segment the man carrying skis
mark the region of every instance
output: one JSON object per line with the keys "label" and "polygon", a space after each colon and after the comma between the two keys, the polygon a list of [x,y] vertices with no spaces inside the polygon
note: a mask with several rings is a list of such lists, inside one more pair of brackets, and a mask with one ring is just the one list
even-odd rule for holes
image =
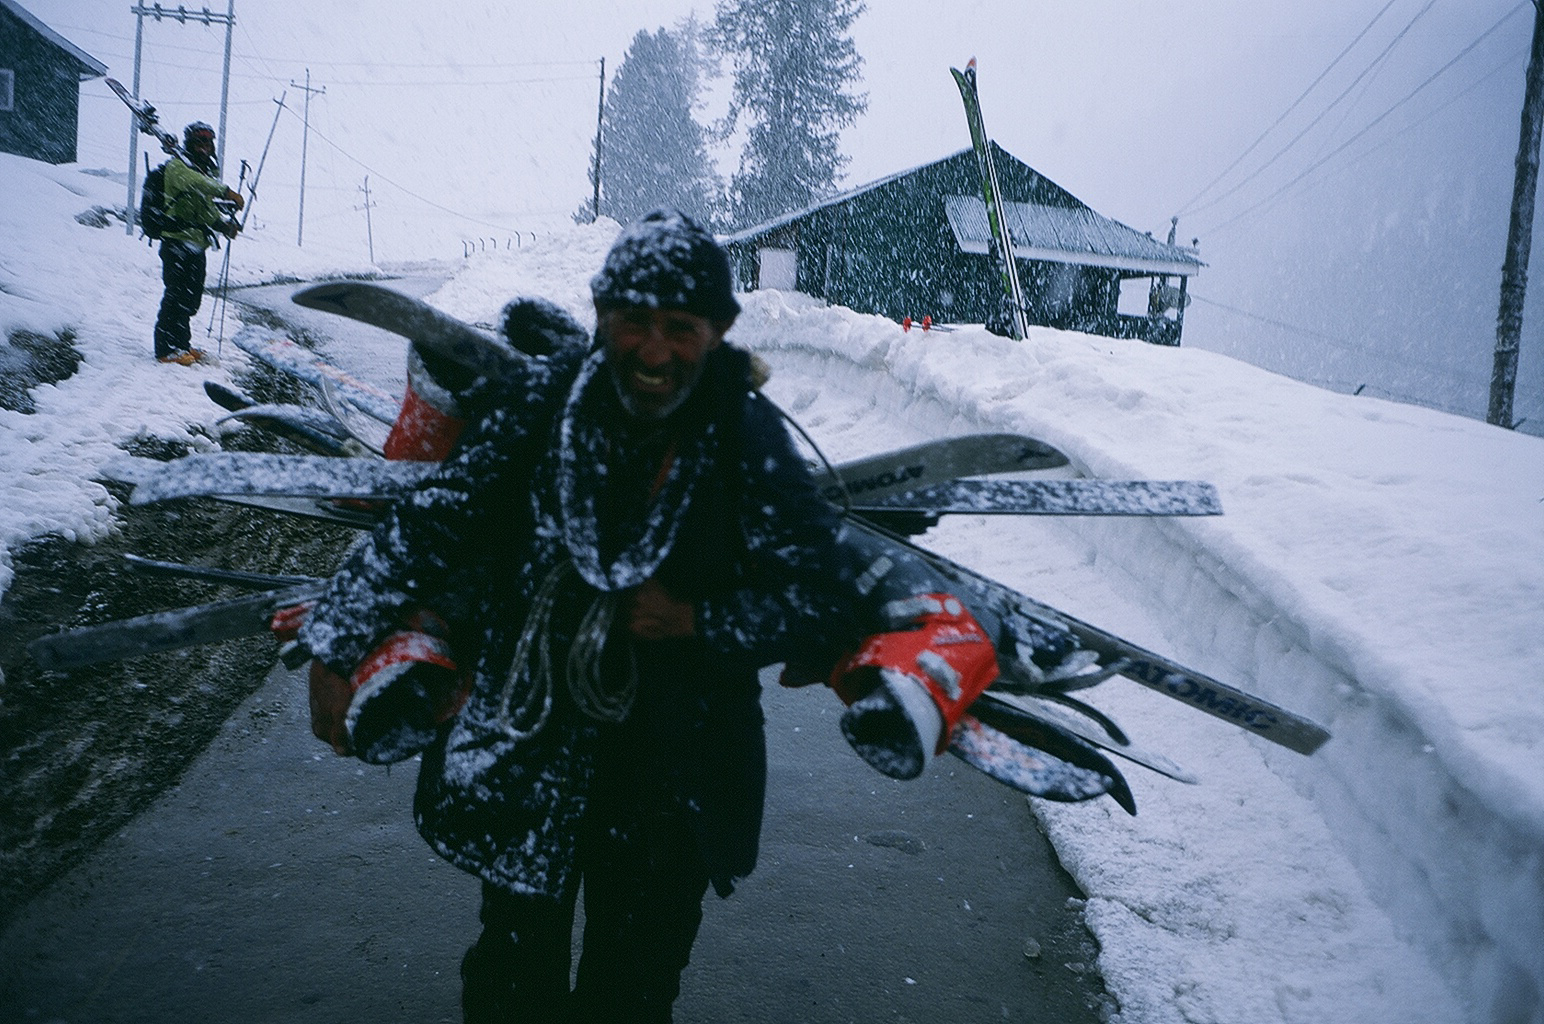
{"label": "man carrying skis", "polygon": [[231,202],[238,211],[244,203],[240,194],[221,183],[215,157],[215,132],[210,125],[200,121],[186,125],[182,153],[170,156],[164,171],[164,207],[176,225],[162,234],[160,251],[164,291],[154,331],[154,350],[158,361],[188,366],[199,360],[204,353],[191,347],[191,320],[201,306],[207,270],[206,251],[217,232],[233,239],[240,227],[214,204],[215,199]]}
{"label": "man carrying skis", "polygon": [[[593,346],[582,338],[521,365],[433,476],[411,493],[345,562],[299,633],[312,653],[312,729],[339,752],[387,763],[424,749],[414,808],[419,831],[439,854],[482,879],[482,933],[462,961],[466,1021],[669,1021],[710,885],[723,897],[756,863],[767,766],[757,668],[859,632],[849,619],[841,521],[819,494],[760,383],[751,356],[723,339],[738,314],[726,254],[705,230],[678,212],[655,211],[623,231],[591,284],[597,319]],[[582,879],[586,922],[575,990],[569,988],[571,933]]]}

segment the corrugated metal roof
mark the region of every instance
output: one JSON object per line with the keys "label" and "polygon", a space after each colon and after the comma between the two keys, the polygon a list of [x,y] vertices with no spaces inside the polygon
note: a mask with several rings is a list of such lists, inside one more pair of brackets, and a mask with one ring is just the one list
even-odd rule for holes
{"label": "corrugated metal roof", "polygon": [[792,211],[746,229],[716,236],[720,244],[729,245],[744,242],[775,231],[816,211],[835,206],[912,174],[921,167],[930,166],[926,164],[903,171],[897,172],[822,200],[798,210]]}
{"label": "corrugated metal roof", "polygon": [[[1005,219],[1017,258],[1063,262],[1148,273],[1158,273],[1194,276],[1204,264],[1191,250],[1157,241],[1152,237],[1085,208],[1056,207],[1009,201],[1005,202]],[[945,195],[945,214],[962,252],[989,253],[990,229],[984,201],[980,196]]]}
{"label": "corrugated metal roof", "polygon": [[106,74],[107,70],[106,66],[67,40],[13,0],[0,0],[0,6],[4,7],[50,42],[80,63],[82,79],[98,77]]}

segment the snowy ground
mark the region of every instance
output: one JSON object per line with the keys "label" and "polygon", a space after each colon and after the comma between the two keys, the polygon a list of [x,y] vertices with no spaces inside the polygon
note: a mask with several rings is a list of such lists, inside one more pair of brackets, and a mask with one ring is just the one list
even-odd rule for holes
{"label": "snowy ground", "polygon": [[[1088,476],[1208,479],[1220,489],[1226,516],[1189,521],[952,520],[928,535],[928,544],[1040,599],[1316,719],[1335,735],[1312,759],[1282,751],[1119,679],[1092,696],[1145,745],[1177,758],[1204,780],[1192,788],[1131,768],[1140,814],[1132,820],[1107,801],[1034,809],[1088,899],[1087,917],[1103,948],[1099,966],[1127,1024],[1181,1022],[1544,1021],[1544,441],[1419,408],[1330,394],[1213,354],[1045,330],[1018,344],[972,329],[926,334],[789,295],[754,293],[732,336],[774,365],[770,391],[837,460],[943,434],[1019,430],[1058,445]],[[150,360],[150,327],[161,287],[154,252],[124,236],[121,223],[94,229],[73,219],[93,206],[122,203],[121,183],[0,155],[0,330],[73,331],[83,365],[69,381],[34,389],[35,415],[0,411],[0,589],[9,583],[11,548],[49,531],[89,541],[112,529],[113,499],[90,478],[126,438],[144,434],[212,445],[218,411],[202,394],[202,380],[227,378],[246,357],[227,340],[220,367],[189,371]],[[431,301],[464,319],[490,322],[510,295],[532,292],[561,302],[586,321],[585,286],[616,226],[604,224],[435,269],[454,277]],[[340,256],[257,238],[237,240],[231,278],[240,283],[369,271]],[[355,372],[400,379],[402,351],[330,353]]]}

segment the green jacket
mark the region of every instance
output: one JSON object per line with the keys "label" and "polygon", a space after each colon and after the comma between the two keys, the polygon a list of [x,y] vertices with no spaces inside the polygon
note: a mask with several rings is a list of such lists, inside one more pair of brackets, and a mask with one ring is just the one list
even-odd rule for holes
{"label": "green jacket", "polygon": [[226,186],[215,177],[208,176],[192,168],[180,157],[175,156],[167,161],[163,184],[167,212],[180,224],[187,225],[165,233],[162,240],[184,241],[207,247],[212,239],[210,233],[224,218],[211,201],[226,194]]}

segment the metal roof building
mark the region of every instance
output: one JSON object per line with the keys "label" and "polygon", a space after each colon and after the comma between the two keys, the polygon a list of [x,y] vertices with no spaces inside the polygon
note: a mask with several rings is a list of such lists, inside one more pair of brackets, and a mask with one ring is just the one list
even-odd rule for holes
{"label": "metal roof building", "polygon": [[[890,176],[806,208],[724,237],[741,288],[793,289],[864,312],[943,323],[983,323],[1006,330],[1006,297],[990,252],[988,224],[974,151],[967,149],[936,162]],[[1204,266],[1192,249],[1165,243],[1101,215],[993,143],[993,150],[1005,201],[1005,214],[1031,323],[1173,345],[1179,344],[1186,282]],[[1123,281],[1128,297],[1138,295],[1138,311],[1122,311]]]}
{"label": "metal roof building", "polygon": [[107,74],[107,67],[59,35],[13,0],[0,0],[0,151],[55,164],[75,162],[77,153],[79,98],[79,82]]}

